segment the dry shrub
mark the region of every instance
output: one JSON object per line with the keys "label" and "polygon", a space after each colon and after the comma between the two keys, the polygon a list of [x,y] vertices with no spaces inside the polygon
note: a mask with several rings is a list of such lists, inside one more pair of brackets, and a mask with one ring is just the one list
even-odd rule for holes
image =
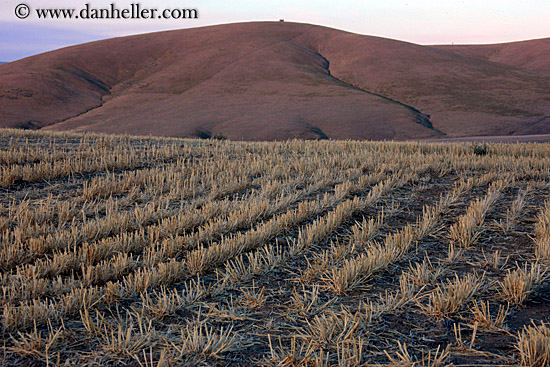
{"label": "dry shrub", "polygon": [[437,317],[445,317],[458,311],[464,303],[468,301],[480,288],[482,284],[482,280],[473,274],[469,274],[460,279],[455,273],[455,281],[450,280],[445,284],[438,286],[433,292],[429,294],[429,304],[422,307],[431,314]]}
{"label": "dry shrub", "polygon": [[537,367],[544,367],[550,365],[550,328],[544,323],[538,326],[533,323],[533,325],[525,326],[523,330],[518,333],[517,341],[515,347],[519,351],[521,363],[522,366]]}
{"label": "dry shrub", "polygon": [[501,290],[500,291],[501,297],[506,300],[509,304],[520,305],[524,303],[524,302],[533,291],[534,287],[541,282],[546,272],[539,264],[529,266],[527,264],[522,268],[518,266],[516,270],[510,271],[510,269],[502,282],[499,282]]}

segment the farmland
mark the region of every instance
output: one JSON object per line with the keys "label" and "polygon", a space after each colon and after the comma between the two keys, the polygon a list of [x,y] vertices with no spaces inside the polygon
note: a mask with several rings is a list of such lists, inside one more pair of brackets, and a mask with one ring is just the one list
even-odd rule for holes
{"label": "farmland", "polygon": [[1,331],[4,339],[1,365],[171,366],[184,365],[286,366],[449,365],[508,365],[545,366],[550,362],[550,287],[548,267],[550,263],[550,144],[495,145],[333,141],[293,141],[262,143],[117,136],[1,130],[0,135],[0,287]]}

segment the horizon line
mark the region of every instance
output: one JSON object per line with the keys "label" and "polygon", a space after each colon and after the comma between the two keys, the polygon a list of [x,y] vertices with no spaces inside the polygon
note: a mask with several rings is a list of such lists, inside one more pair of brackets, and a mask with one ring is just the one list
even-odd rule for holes
{"label": "horizon line", "polygon": [[0,64],[2,64],[14,62],[38,55],[80,45],[112,39],[130,37],[148,34],[152,34],[166,32],[174,32],[192,29],[196,29],[213,27],[239,24],[256,23],[290,23],[308,25],[332,29],[340,31],[368,37],[375,37],[428,47],[433,46],[483,46],[500,45],[533,41],[542,40],[550,38],[550,35],[546,37],[541,37],[518,39],[494,42],[482,42],[462,43],[458,42],[438,43],[419,43],[407,40],[382,35],[361,33],[341,28],[306,22],[281,19],[277,20],[259,20],[219,23],[180,28],[174,29],[170,29],[130,33],[95,39],[78,43],[74,43],[29,55],[16,59],[11,60],[5,59],[0,59]]}

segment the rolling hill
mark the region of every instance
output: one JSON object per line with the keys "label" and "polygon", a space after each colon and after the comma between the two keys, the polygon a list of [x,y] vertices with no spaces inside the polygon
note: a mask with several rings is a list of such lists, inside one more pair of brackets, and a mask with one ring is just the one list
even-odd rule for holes
{"label": "rolling hill", "polygon": [[539,39],[526,41],[508,43],[484,45],[439,45],[434,47],[473,57],[539,72],[543,73],[550,74],[550,38]]}
{"label": "rolling hill", "polygon": [[[486,51],[477,53],[443,46],[430,47],[375,37],[360,35],[314,25],[284,22],[256,22],[224,25],[154,33],[104,40],[66,48],[38,55],[0,66],[0,126],[11,127],[189,137],[206,137],[221,133],[231,139],[274,140],[293,138],[382,139],[436,138],[447,136],[533,134],[550,133],[550,76],[534,67],[544,68],[542,61],[535,63],[493,60]],[[525,47],[533,52],[536,47]]]}

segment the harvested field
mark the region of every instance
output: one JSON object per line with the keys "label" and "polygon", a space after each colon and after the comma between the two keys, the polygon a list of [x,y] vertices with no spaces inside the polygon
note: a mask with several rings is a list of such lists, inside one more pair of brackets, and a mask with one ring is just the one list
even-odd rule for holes
{"label": "harvested field", "polygon": [[0,305],[3,340],[2,366],[170,366],[193,365],[236,366],[363,366],[382,365],[419,366],[504,365],[547,366],[550,360],[550,272],[550,144],[453,144],[410,142],[296,141],[261,143],[19,131],[0,130]]}

